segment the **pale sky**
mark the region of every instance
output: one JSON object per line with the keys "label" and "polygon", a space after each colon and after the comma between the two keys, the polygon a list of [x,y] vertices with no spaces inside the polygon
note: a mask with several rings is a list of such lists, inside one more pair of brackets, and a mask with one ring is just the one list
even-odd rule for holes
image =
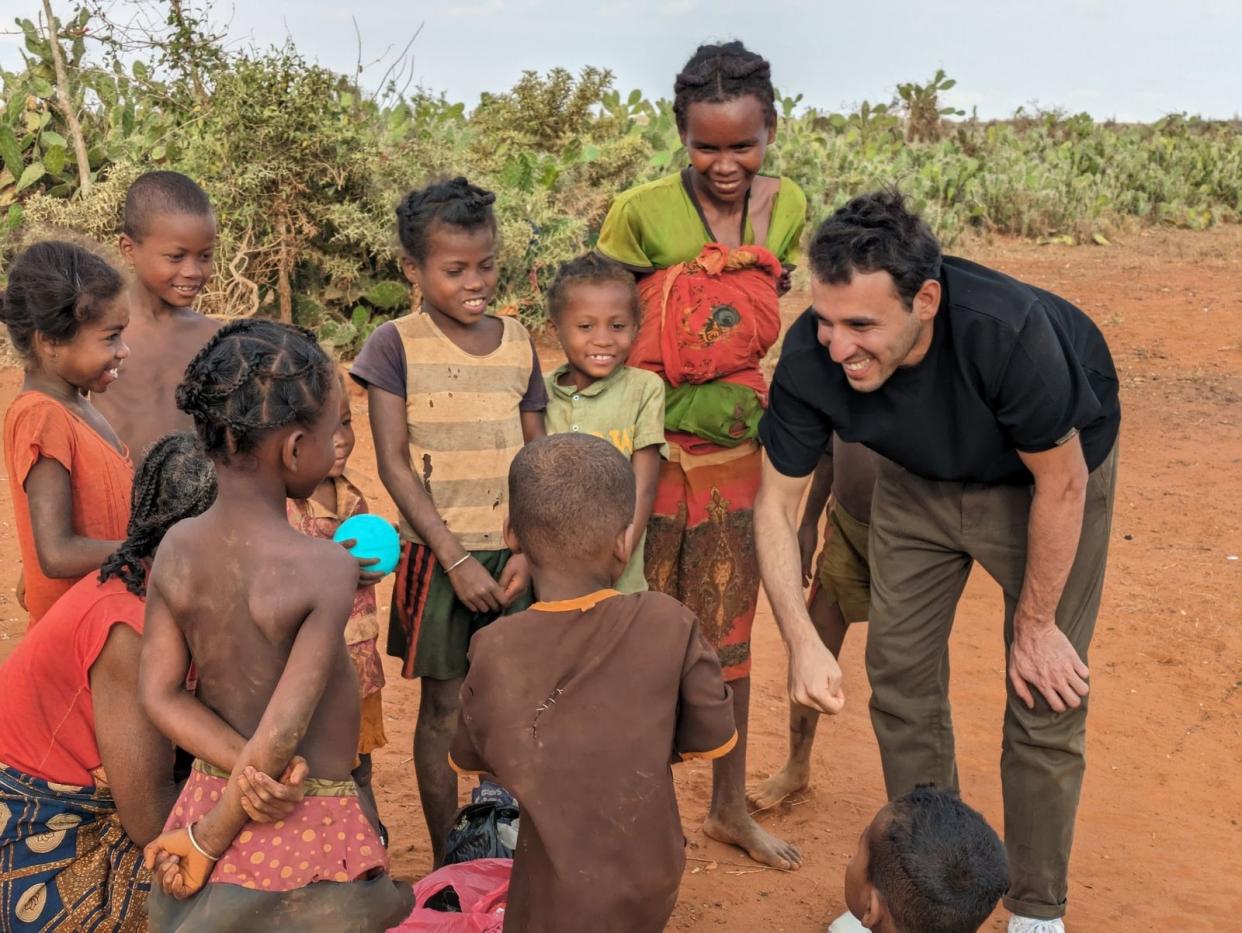
{"label": "pale sky", "polygon": [[[415,82],[473,106],[482,90],[506,90],[525,69],[580,68],[589,64],[612,69],[619,89],[641,88],[648,96],[670,96],[674,75],[701,41],[739,38],[772,61],[774,81],[782,91],[802,93],[807,104],[830,110],[890,99],[899,81],[926,81],[940,67],[959,82],[945,101],[988,118],[1008,116],[1018,106],[1031,103],[1091,113],[1094,117],[1149,121],[1178,110],[1223,119],[1242,113],[1242,0],[894,0],[865,3],[830,0],[609,0],[597,3],[562,0],[442,0],[430,3],[343,3],[338,0],[217,0],[216,14],[237,41],[266,46],[291,37],[305,56],[335,70],[352,73],[358,54],[352,16],[361,31],[364,61],[401,48],[421,22],[424,29],[413,46]],[[1,23],[39,9],[36,0],[0,0]],[[18,61],[15,37],[0,34],[0,65],[11,67]],[[383,66],[369,70],[363,79],[378,82]],[[68,10],[68,0],[53,0],[54,8]]]}

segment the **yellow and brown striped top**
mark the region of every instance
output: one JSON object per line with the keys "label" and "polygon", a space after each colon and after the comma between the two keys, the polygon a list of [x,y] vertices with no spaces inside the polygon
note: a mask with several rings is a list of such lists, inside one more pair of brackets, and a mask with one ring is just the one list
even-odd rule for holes
{"label": "yellow and brown striped top", "polygon": [[[470,355],[451,341],[426,313],[416,312],[393,322],[401,338],[406,360],[406,411],[411,465],[447,526],[467,551],[498,550],[504,548],[502,530],[508,511],[507,477],[511,462],[524,443],[519,408],[532,376],[533,358],[529,334],[518,321],[499,317],[504,329],[499,347],[487,356]],[[423,543],[402,517],[402,536]]]}

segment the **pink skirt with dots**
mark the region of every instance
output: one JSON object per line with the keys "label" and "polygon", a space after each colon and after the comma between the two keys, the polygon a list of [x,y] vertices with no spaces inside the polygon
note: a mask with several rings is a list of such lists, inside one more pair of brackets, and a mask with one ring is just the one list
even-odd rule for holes
{"label": "pink skirt with dots", "polygon": [[[350,882],[363,879],[375,870],[388,871],[388,855],[358,802],[357,789],[352,781],[325,781],[311,778],[306,781],[306,797],[286,819],[272,823],[248,822],[216,864],[209,882],[232,884],[255,890],[277,892],[294,890],[316,882]],[[197,760],[165,826],[165,832],[180,829],[198,820],[219,802],[227,785],[227,778],[211,766]]]}

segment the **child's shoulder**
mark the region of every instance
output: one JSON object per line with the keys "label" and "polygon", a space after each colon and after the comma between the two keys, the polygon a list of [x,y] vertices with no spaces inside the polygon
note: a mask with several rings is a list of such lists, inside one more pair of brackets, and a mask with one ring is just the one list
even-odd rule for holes
{"label": "child's shoulder", "polygon": [[36,390],[25,390],[18,395],[8,407],[4,419],[6,442],[11,443],[19,437],[40,436],[49,431],[61,434],[74,434],[78,425],[75,415],[64,404],[52,397]]}
{"label": "child's shoulder", "polygon": [[624,365],[622,377],[629,385],[641,388],[645,394],[649,392],[664,391],[664,381],[660,376],[650,370]]}

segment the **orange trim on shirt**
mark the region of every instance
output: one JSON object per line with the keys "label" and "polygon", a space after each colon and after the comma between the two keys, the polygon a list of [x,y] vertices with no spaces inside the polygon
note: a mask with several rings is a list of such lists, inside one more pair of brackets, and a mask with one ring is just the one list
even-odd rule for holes
{"label": "orange trim on shirt", "polygon": [[605,588],[583,596],[565,600],[536,602],[529,608],[532,610],[546,612],[559,612],[577,610],[585,612],[606,599],[621,595],[617,590],[610,588]]}
{"label": "orange trim on shirt", "polygon": [[729,740],[721,746],[711,750],[699,752],[687,752],[681,753],[681,760],[685,761],[697,759],[708,760],[714,760],[723,757],[733,750],[737,743],[739,738],[737,731],[735,730]]}
{"label": "orange trim on shirt", "polygon": [[467,777],[484,775],[485,771],[475,770],[469,770],[462,767],[455,762],[450,752],[446,757],[449,765],[458,775]]}

